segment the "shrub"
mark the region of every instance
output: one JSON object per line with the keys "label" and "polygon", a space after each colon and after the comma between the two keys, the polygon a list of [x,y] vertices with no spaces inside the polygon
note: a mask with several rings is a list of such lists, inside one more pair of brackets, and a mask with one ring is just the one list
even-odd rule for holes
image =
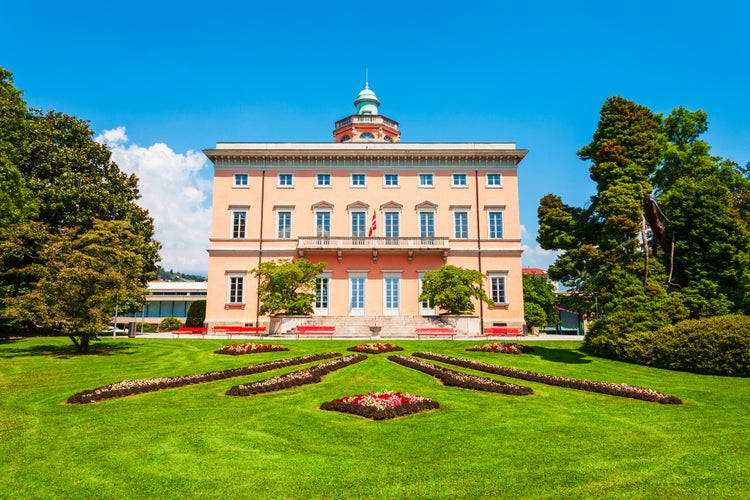
{"label": "shrub", "polygon": [[172,331],[180,328],[181,324],[180,320],[176,318],[172,317],[167,317],[162,320],[159,325],[159,331]]}
{"label": "shrub", "polygon": [[733,376],[750,376],[750,317],[739,315],[726,315],[702,319],[686,320],[673,325],[666,326],[656,331],[631,334],[617,339],[610,339],[608,347],[618,359],[635,363],[662,368],[706,374]]}
{"label": "shrub", "polygon": [[190,327],[202,327],[204,323],[205,319],[206,307],[206,300],[197,300],[199,301],[192,302],[189,307],[187,312],[185,326]]}

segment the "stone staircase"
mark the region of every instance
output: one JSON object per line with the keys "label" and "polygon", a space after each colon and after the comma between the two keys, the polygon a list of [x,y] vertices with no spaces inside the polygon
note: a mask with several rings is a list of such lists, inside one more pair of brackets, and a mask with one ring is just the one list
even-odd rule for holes
{"label": "stone staircase", "polygon": [[[334,326],[336,330],[332,338],[378,339],[401,338],[417,338],[415,328],[434,328],[451,327],[452,325],[436,316],[312,316],[304,320],[304,325],[329,326]],[[294,335],[293,330],[288,330],[281,335]]]}

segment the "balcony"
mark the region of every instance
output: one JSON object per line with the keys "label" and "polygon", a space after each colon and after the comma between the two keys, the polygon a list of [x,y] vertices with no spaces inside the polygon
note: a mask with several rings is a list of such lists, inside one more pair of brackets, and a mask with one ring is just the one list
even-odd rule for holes
{"label": "balcony", "polygon": [[300,257],[307,253],[336,253],[340,263],[343,257],[343,253],[372,253],[373,261],[376,262],[379,253],[404,253],[411,262],[414,251],[434,253],[442,253],[445,257],[449,248],[449,237],[346,237],[334,236],[328,237],[306,236],[299,236],[297,248]]}

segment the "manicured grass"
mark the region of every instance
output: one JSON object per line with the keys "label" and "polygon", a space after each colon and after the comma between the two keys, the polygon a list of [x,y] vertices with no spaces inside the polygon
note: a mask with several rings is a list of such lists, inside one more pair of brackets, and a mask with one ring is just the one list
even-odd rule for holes
{"label": "manicured grass", "polygon": [[[750,380],[665,371],[594,358],[579,351],[579,342],[524,342],[536,348],[534,354],[514,355],[464,351],[466,347],[483,342],[441,341],[397,341],[406,353],[430,351],[559,376],[632,384],[675,395],[685,401],[685,405],[663,405],[509,379],[500,379],[534,388],[533,396],[511,396],[446,387],[429,376],[397,365],[380,354],[329,375],[319,384],[249,397],[224,396],[230,386],[279,375],[278,371],[84,405],[63,404],[71,394],[122,380],[203,373],[317,352],[345,351],[357,341],[277,341],[291,350],[239,356],[215,355],[212,351],[235,342],[210,339],[109,339],[92,345],[108,353],[83,356],[73,355],[69,339],[43,338],[0,342],[0,497],[31,498],[629,498],[750,498]],[[390,389],[428,397],[440,402],[440,409],[392,420],[378,421],[318,409],[321,403],[347,395]]]}

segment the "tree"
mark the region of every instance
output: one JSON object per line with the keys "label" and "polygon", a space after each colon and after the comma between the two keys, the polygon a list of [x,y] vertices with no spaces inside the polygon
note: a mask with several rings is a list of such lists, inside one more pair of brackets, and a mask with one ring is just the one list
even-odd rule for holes
{"label": "tree", "polygon": [[548,281],[548,276],[532,274],[523,274],[524,317],[526,324],[530,327],[542,328],[548,325],[558,324],[559,320],[559,316],[556,306],[556,299],[553,287]]}
{"label": "tree", "polygon": [[206,300],[199,300],[191,303],[187,311],[185,326],[190,327],[202,327],[204,323],[205,319],[206,307]]}
{"label": "tree", "polygon": [[142,305],[145,301],[146,289],[143,280],[143,257],[138,248],[150,243],[133,233],[126,221],[95,221],[94,226],[88,230],[65,228],[58,233],[49,235],[46,246],[38,253],[39,265],[35,268],[38,278],[28,290],[16,294],[7,300],[7,314],[17,320],[27,322],[54,334],[61,334],[69,336],[80,353],[88,352],[90,343],[107,325],[118,302],[135,302]]}
{"label": "tree", "polygon": [[474,304],[471,298],[483,301],[490,305],[494,305],[493,301],[488,297],[482,287],[484,278],[478,270],[466,269],[451,265],[445,265],[438,269],[424,272],[422,292],[419,298],[420,301],[428,301],[436,307],[450,314],[469,314],[474,312]]}
{"label": "tree", "polygon": [[273,315],[277,314],[298,315],[307,315],[313,313],[313,305],[315,298],[315,285],[317,277],[326,269],[326,262],[314,264],[303,258],[291,261],[287,260],[262,262],[256,269],[252,270],[253,275],[259,279],[258,294],[261,303],[260,314]]}

